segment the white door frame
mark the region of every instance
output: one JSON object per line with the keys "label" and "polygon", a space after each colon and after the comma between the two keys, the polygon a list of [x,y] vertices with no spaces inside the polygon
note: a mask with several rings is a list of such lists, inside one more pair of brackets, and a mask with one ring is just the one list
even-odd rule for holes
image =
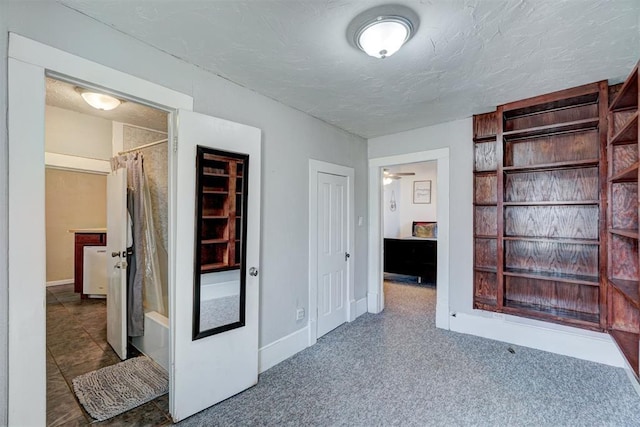
{"label": "white door frame", "polygon": [[[9,41],[8,117],[9,145],[9,280],[8,419],[9,425],[44,425],[46,421],[46,364],[45,285],[44,194],[44,119],[45,71],[105,88],[128,98],[144,102],[171,114],[179,108],[191,110],[193,106],[192,97],[15,34],[10,32]],[[170,337],[172,352],[174,347],[172,334],[175,306],[175,254],[173,249],[176,236],[173,221],[176,203],[175,182],[175,158],[169,149],[170,177],[169,186],[169,263]],[[168,139],[173,140],[174,124],[172,119]],[[170,372],[170,385],[174,380]]]}
{"label": "white door frame", "polygon": [[383,250],[382,246],[383,226],[382,215],[383,167],[397,165],[437,160],[437,219],[438,227],[437,250],[437,276],[436,327],[445,329],[449,329],[449,267],[450,263],[449,242],[449,148],[442,148],[433,150],[369,159],[369,222],[368,287],[367,303],[369,313],[380,313],[384,308],[383,277]]}
{"label": "white door frame", "polygon": [[309,283],[308,334],[308,346],[314,345],[317,341],[317,297],[318,285],[317,281],[318,261],[318,226],[317,202],[318,192],[318,173],[326,173],[346,177],[348,182],[347,187],[347,251],[351,254],[347,267],[348,271],[347,278],[347,316],[346,321],[353,321],[356,316],[356,303],[354,291],[354,258],[353,248],[355,239],[354,202],[354,188],[355,172],[353,168],[316,160],[310,158],[309,163],[309,274],[308,279]]}

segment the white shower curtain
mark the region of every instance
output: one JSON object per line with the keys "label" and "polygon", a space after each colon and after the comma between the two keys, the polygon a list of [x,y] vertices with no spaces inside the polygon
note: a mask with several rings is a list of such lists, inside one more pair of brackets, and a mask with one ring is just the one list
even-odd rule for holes
{"label": "white shower curtain", "polygon": [[128,189],[127,206],[132,222],[133,243],[129,274],[127,298],[128,304],[128,336],[144,336],[144,313],[150,311],[157,311],[166,316],[165,304],[163,300],[158,257],[155,239],[155,234],[149,189],[144,171],[142,153],[130,153],[112,158],[112,170],[124,167],[127,171],[127,185]]}

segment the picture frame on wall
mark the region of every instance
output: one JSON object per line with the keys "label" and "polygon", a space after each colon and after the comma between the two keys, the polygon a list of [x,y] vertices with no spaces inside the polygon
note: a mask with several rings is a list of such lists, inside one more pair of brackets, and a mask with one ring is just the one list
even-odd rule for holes
{"label": "picture frame on wall", "polygon": [[413,181],[413,204],[431,204],[431,196],[432,180],[423,180],[421,181]]}

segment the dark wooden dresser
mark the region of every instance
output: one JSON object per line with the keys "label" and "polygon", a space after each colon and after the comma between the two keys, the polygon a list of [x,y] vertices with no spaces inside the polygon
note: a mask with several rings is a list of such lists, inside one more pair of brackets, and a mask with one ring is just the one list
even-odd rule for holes
{"label": "dark wooden dresser", "polygon": [[437,271],[437,239],[433,238],[409,238],[400,238],[402,239],[388,238],[384,238],[384,272],[391,273],[415,276],[419,277],[419,281],[435,284]]}
{"label": "dark wooden dresser", "polygon": [[83,277],[84,247],[87,246],[106,246],[107,242],[106,229],[73,229],[68,231],[74,233],[74,291],[77,293],[81,293],[81,298],[86,298],[87,296],[83,292]]}

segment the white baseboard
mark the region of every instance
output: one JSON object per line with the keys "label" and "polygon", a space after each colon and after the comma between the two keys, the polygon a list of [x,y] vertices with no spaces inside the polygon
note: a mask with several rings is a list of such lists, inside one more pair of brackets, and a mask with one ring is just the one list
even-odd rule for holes
{"label": "white baseboard", "polygon": [[368,308],[367,302],[367,298],[365,297],[356,301],[355,308],[355,316],[356,318],[367,312],[367,306]]}
{"label": "white baseboard", "polygon": [[501,314],[491,315],[487,313],[480,315],[472,315],[464,313],[458,313],[450,318],[450,330],[505,342],[586,360],[592,361],[618,367],[625,367],[625,362],[609,335],[555,324]]}
{"label": "white baseboard", "polygon": [[368,292],[367,297],[367,306],[368,312],[375,314],[376,314],[382,311],[380,307],[380,300],[379,295],[378,293]]}
{"label": "white baseboard", "polygon": [[308,334],[308,325],[303,328],[298,330],[259,349],[259,372],[261,373],[294,355],[299,352],[307,348],[309,339]]}
{"label": "white baseboard", "polygon": [[51,281],[47,281],[46,283],[46,287],[53,286],[63,285],[75,283],[73,278],[70,279],[66,279]]}

